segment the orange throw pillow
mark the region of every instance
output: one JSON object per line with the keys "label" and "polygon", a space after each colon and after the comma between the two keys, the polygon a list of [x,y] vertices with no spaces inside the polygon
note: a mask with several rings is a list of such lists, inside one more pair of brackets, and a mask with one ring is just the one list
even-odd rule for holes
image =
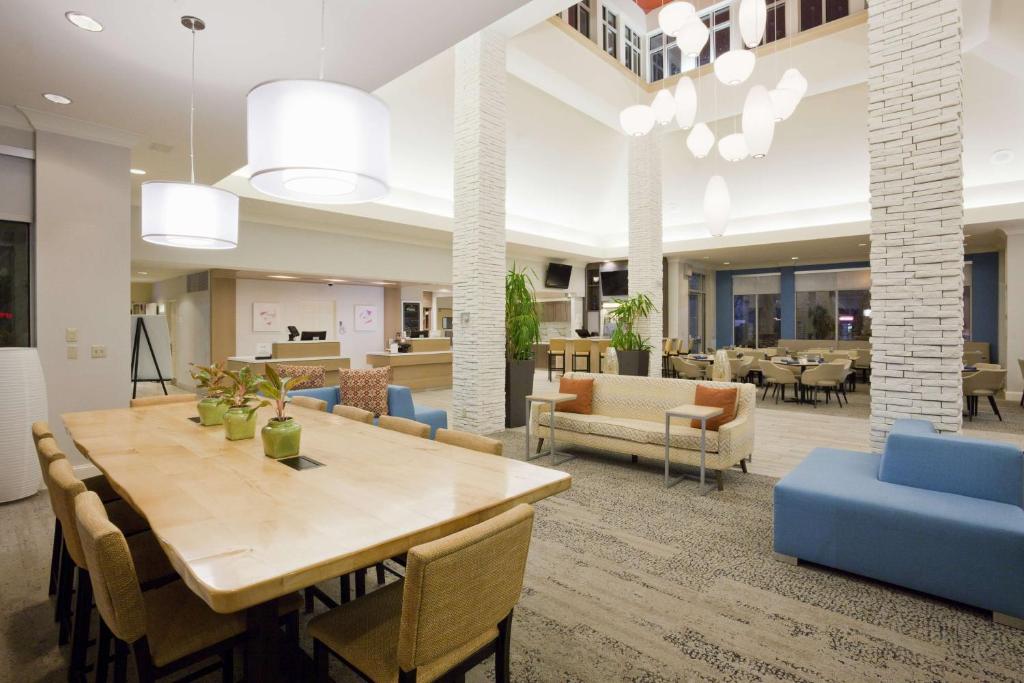
{"label": "orange throw pillow", "polygon": [[[720,407],[724,412],[718,417],[707,419],[706,426],[707,431],[718,431],[720,426],[726,424],[734,419],[736,412],[738,392],[737,388],[717,388],[709,387],[701,383],[697,384],[694,403],[699,406]],[[690,427],[699,429],[701,425],[700,420],[693,419]]]}
{"label": "orange throw pillow", "polygon": [[565,412],[592,415],[593,384],[595,379],[577,379],[561,377],[559,389],[560,393],[577,394],[577,399],[558,403],[555,409],[560,412]]}

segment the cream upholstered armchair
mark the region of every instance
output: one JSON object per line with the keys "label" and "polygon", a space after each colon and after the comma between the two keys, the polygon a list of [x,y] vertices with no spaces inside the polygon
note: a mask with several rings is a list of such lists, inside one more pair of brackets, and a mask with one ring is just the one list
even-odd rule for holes
{"label": "cream upholstered armchair", "polygon": [[786,387],[793,387],[795,396],[800,384],[800,378],[789,369],[776,364],[770,361],[762,360],[760,364],[761,371],[764,379],[765,389],[762,400],[766,399],[769,388],[773,388],[773,395],[777,404],[780,392],[783,400],[786,400]]}
{"label": "cream upholstered armchair", "polygon": [[846,370],[844,366],[839,364],[825,363],[807,370],[802,375],[802,384],[807,388],[812,390],[812,405],[817,406],[819,390],[825,390],[827,404],[831,395],[835,391],[838,405],[843,406],[840,394],[842,384],[845,378]]}
{"label": "cream upholstered armchair", "polygon": [[730,369],[732,381],[743,382],[749,374],[753,366],[755,359],[753,355],[747,354],[740,358],[730,358]]}
{"label": "cream upholstered armchair", "polygon": [[682,378],[696,380],[701,380],[705,378],[705,367],[706,367],[677,356],[671,358],[672,365],[677,375]]}
{"label": "cream upholstered armchair", "polygon": [[965,376],[963,380],[963,391],[967,400],[968,414],[969,420],[973,421],[974,417],[978,415],[978,398],[987,397],[993,411],[1001,422],[1002,417],[995,399],[996,395],[1005,388],[1007,373],[1006,369],[979,369],[978,371]]}

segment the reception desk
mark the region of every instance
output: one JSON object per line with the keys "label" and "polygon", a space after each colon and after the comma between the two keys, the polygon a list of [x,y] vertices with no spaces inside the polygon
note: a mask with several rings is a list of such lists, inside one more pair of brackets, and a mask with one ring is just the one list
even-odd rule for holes
{"label": "reception desk", "polygon": [[421,351],[402,353],[378,352],[366,354],[366,363],[375,368],[391,367],[392,371],[391,383],[417,389],[429,389],[450,388],[452,384],[452,351]]}
{"label": "reception desk", "polygon": [[253,356],[232,356],[227,359],[227,369],[235,372],[247,366],[254,374],[264,375],[266,364],[280,364],[325,367],[325,386],[333,386],[339,384],[338,369],[350,369],[350,358],[340,356],[340,341],[296,341],[294,342],[277,342],[272,345],[272,359],[257,359]]}

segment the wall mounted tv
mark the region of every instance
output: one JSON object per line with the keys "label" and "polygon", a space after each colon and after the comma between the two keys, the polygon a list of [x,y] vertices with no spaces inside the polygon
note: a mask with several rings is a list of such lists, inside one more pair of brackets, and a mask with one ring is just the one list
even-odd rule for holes
{"label": "wall mounted tv", "polygon": [[601,284],[602,296],[609,297],[628,296],[628,270],[618,270],[616,271],[606,271],[601,273]]}
{"label": "wall mounted tv", "polygon": [[572,267],[571,265],[556,263],[549,263],[547,269],[544,287],[550,289],[568,289],[571,275]]}

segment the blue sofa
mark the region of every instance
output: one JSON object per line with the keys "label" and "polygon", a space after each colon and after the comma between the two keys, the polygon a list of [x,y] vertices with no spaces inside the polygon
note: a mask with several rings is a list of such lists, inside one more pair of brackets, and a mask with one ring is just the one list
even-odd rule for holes
{"label": "blue sofa", "polygon": [[[430,438],[434,438],[437,428],[447,428],[447,412],[440,409],[421,407],[416,407],[413,402],[411,390],[407,387],[396,385],[388,385],[388,414],[413,420],[429,425],[431,429]],[[327,411],[331,412],[340,401],[340,387],[336,386],[296,390],[288,393],[293,396],[301,395],[313,397],[327,402]]]}
{"label": "blue sofa", "polygon": [[806,560],[993,611],[996,621],[1024,628],[1024,501],[1024,456],[1016,446],[961,437],[937,435],[929,421],[897,420],[881,455],[830,449],[817,449],[774,488],[774,551],[784,560]]}

